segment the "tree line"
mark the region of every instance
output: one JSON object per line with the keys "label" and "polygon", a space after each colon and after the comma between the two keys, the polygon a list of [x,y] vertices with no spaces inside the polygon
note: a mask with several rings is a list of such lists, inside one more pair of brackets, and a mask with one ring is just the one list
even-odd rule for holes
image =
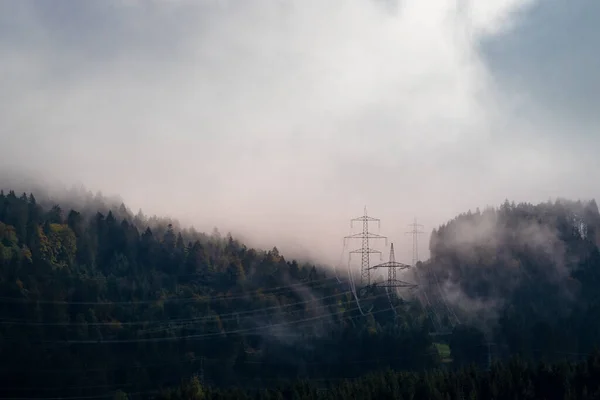
{"label": "tree line", "polygon": [[310,399],[332,400],[343,399],[362,399],[369,400],[392,399],[471,400],[483,399],[488,400],[588,400],[600,398],[600,353],[595,352],[584,361],[577,363],[530,363],[516,357],[505,363],[495,363],[488,371],[474,366],[463,367],[457,370],[445,370],[439,369],[426,372],[401,372],[389,370],[372,373],[358,379],[341,381],[325,386],[313,381],[301,381],[271,389],[258,389],[253,391],[236,389],[221,390],[203,387],[197,376],[174,388],[162,392],[155,398],[163,400],[191,399],[196,400],[264,400],[287,399],[293,400]]}

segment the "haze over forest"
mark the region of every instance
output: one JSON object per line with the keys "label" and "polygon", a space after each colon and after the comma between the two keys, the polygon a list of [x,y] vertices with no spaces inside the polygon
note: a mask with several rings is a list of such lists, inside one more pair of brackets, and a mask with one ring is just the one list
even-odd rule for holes
{"label": "haze over forest", "polygon": [[[51,1],[15,0],[0,3],[0,398],[84,398],[176,400],[275,399],[528,399],[567,400],[600,398],[600,335],[600,233],[598,141],[600,2],[545,0],[130,0]],[[364,206],[382,225],[370,228],[395,244],[397,264],[377,265],[368,278],[359,270],[359,254],[351,268],[339,264],[357,242],[342,250],[342,237],[350,234],[350,219],[362,216]],[[412,263],[411,237],[405,234],[415,217],[424,226],[418,262]],[[376,247],[387,261],[390,247],[372,243],[355,252],[366,256]]]}
{"label": "haze over forest", "polygon": [[560,197],[589,199],[597,196],[598,168],[595,142],[600,122],[596,107],[600,100],[597,50],[600,3],[590,0],[571,2],[531,0],[445,1],[343,0],[137,1],[121,0],[45,2],[22,0],[0,3],[0,173],[7,189],[27,175],[47,186],[82,184],[91,191],[120,196],[134,211],[171,216],[200,229],[239,232],[249,244],[270,248],[275,244],[287,254],[336,263],[341,247],[341,237],[348,234],[348,219],[360,215],[365,204],[382,222],[382,232],[395,242],[399,260],[410,262],[410,238],[403,234],[415,216],[429,231],[464,210],[500,205],[505,198],[534,202]]}

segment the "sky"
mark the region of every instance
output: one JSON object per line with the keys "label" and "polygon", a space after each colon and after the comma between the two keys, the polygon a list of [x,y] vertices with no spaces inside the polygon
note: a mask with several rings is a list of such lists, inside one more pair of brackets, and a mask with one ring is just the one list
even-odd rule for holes
{"label": "sky", "polygon": [[[233,231],[251,244],[269,249],[275,245],[285,254],[309,257],[320,262],[339,263],[343,236],[351,234],[349,219],[360,216],[366,205],[371,216],[381,218],[381,230],[375,224],[372,231],[388,236],[395,246],[398,261],[411,262],[411,236],[404,234],[415,217],[427,232],[462,212],[509,200],[537,202],[553,198],[590,199],[598,196],[597,139],[600,117],[596,110],[600,100],[600,57],[598,53],[600,3],[595,0],[452,0],[147,0],[32,1],[0,0],[0,175],[13,177],[29,176],[49,184],[84,185],[91,190],[121,196],[134,211],[171,216],[203,230]],[[427,235],[422,235],[421,256],[427,257]],[[389,248],[381,245],[385,257]]]}

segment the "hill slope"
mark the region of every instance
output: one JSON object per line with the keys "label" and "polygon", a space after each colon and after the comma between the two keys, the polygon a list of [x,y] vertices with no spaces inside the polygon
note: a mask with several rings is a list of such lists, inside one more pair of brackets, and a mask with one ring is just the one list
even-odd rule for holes
{"label": "hill slope", "polygon": [[499,208],[462,215],[435,230],[430,240],[431,259],[413,269],[421,284],[414,301],[405,302],[374,286],[358,302],[350,292],[351,285],[311,265],[286,260],[275,248],[267,252],[248,248],[232,237],[180,229],[168,220],[132,214],[124,205],[108,206],[95,213],[89,203],[79,211],[38,204],[33,194],[0,193],[0,341],[1,397],[97,396],[121,390],[128,393],[145,392],[171,386],[198,373],[212,386],[265,387],[300,378],[322,382],[359,376],[373,370],[446,368],[474,362],[485,366],[490,358],[499,359],[519,353],[532,358],[581,358],[600,342],[599,282],[600,260],[597,234],[600,218],[596,204],[564,201],[535,205],[506,203]]}
{"label": "hill slope", "polygon": [[431,259],[421,265],[422,280],[438,314],[450,316],[439,325],[448,330],[459,323],[478,326],[496,346],[497,355],[519,353],[534,356],[552,357],[556,352],[587,353],[598,343],[600,294],[600,255],[598,251],[600,224],[600,216],[596,202],[578,202],[559,200],[536,205],[504,203],[500,208],[466,213],[443,225],[432,233],[430,244]]}
{"label": "hill slope", "polygon": [[[0,196],[0,342],[3,396],[21,396],[51,392],[63,396],[88,396],[121,388],[129,392],[144,391],[174,384],[202,369],[212,385],[272,385],[278,379],[355,376],[382,365],[403,368],[423,368],[435,365],[438,361],[429,337],[424,332],[424,319],[419,307],[399,307],[398,299],[392,299],[403,324],[396,324],[389,300],[380,293],[372,295],[376,311],[364,318],[347,286],[312,266],[286,261],[276,249],[266,252],[247,248],[231,237],[209,236],[189,231],[176,231],[172,225],[147,227],[144,217],[130,215],[124,207],[104,214],[86,215],[74,210],[64,212],[58,205],[48,209],[38,205],[33,195],[18,196],[11,192]],[[390,353],[403,356],[389,361]]]}

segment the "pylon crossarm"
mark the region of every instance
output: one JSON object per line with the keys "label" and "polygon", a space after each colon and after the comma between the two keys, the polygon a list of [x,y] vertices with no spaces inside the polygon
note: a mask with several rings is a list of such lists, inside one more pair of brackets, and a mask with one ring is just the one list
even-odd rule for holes
{"label": "pylon crossarm", "polygon": [[387,282],[383,284],[377,284],[378,287],[399,288],[406,288],[413,289],[417,287],[418,287],[418,285],[399,280],[393,280]]}
{"label": "pylon crossarm", "polygon": [[345,237],[345,239],[357,238],[364,239],[366,238],[371,239],[387,239],[385,236],[376,234],[370,232],[364,233],[360,232],[362,233],[358,233],[350,235]]}
{"label": "pylon crossarm", "polygon": [[380,264],[370,267],[370,269],[383,268],[397,268],[401,270],[407,269],[411,267],[410,266],[405,264],[394,262],[387,262]]}
{"label": "pylon crossarm", "polygon": [[395,285],[381,284],[383,285],[378,285],[376,286],[380,288],[399,289],[407,289],[411,290],[415,289],[415,287],[408,285]]}
{"label": "pylon crossarm", "polygon": [[397,267],[393,265],[389,265],[389,263],[385,262],[387,263],[380,264],[373,266],[372,266],[367,269],[372,270],[380,268],[395,268]]}
{"label": "pylon crossarm", "polygon": [[366,221],[373,222],[379,222],[380,220],[381,219],[371,217],[369,216],[363,216],[359,217],[351,219],[351,222],[355,222],[359,221],[362,222]]}
{"label": "pylon crossarm", "polygon": [[366,253],[370,253],[381,254],[381,251],[373,249],[368,249],[362,250],[364,249],[358,249],[356,250],[351,251],[348,253],[359,253],[357,254]]}

